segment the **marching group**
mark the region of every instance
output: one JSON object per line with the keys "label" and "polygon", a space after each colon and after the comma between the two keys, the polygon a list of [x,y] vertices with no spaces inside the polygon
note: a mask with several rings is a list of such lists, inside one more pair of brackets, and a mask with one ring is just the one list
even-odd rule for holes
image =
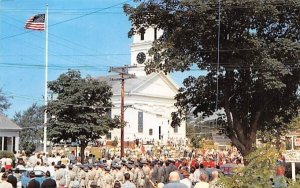
{"label": "marching group", "polygon": [[[154,188],[158,187],[171,188],[212,188],[223,187],[218,181],[219,173],[221,173],[220,166],[225,163],[241,163],[242,159],[238,152],[230,150],[226,151],[209,150],[198,153],[192,151],[190,156],[176,159],[172,158],[161,159],[144,157],[138,158],[121,158],[117,156],[106,158],[106,157],[96,160],[94,155],[87,157],[86,163],[81,164],[73,151],[67,156],[59,154],[52,154],[48,156],[44,154],[22,155],[18,154],[15,156],[16,160],[16,164],[10,159],[1,158],[0,188],[15,188],[19,187],[38,188],[53,188],[57,187],[62,188],[139,188]],[[25,185],[21,185],[21,172],[28,171],[30,181]],[[35,179],[35,172],[43,170],[45,177],[41,183]]]}

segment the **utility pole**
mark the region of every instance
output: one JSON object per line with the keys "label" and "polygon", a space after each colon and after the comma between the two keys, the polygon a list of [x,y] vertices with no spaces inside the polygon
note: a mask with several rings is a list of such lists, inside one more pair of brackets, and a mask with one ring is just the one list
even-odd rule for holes
{"label": "utility pole", "polygon": [[129,68],[134,68],[131,66],[124,66],[122,67],[110,67],[109,73],[110,72],[115,72],[119,74],[120,76],[120,78],[115,78],[110,80],[114,81],[118,81],[121,80],[121,102],[120,106],[121,112],[120,111],[121,129],[121,158],[124,157],[124,125],[125,127],[124,118],[124,91],[125,79],[135,78],[135,75],[133,74],[129,74],[128,71]]}

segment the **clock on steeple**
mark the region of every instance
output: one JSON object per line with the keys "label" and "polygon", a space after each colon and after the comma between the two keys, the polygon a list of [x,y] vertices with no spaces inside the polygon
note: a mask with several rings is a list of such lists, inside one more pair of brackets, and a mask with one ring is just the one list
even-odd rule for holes
{"label": "clock on steeple", "polygon": [[158,29],[159,28],[151,27],[146,29],[144,28],[139,29],[139,30],[133,37],[133,42],[131,46],[131,65],[136,67],[140,69],[138,70],[144,71],[145,63],[146,63],[148,59],[153,58],[155,62],[159,62],[160,58],[159,54],[155,55],[151,58],[148,53],[149,50],[152,46],[153,41],[157,39],[161,36],[163,31]]}

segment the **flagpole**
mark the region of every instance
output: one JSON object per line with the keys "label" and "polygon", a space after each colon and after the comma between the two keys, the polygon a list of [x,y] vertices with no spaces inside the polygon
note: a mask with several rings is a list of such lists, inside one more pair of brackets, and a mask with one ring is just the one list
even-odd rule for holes
{"label": "flagpole", "polygon": [[[48,79],[48,5],[46,5],[45,23],[45,84],[45,88],[44,99],[45,107],[46,109],[48,102],[48,89],[47,85]],[[44,114],[44,131],[43,150],[45,154],[47,150],[47,125],[46,127],[47,121],[47,113],[45,108]]]}

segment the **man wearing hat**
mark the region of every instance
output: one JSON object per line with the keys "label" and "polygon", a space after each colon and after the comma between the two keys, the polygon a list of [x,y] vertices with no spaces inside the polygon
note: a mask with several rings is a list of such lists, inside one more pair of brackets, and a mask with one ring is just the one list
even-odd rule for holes
{"label": "man wearing hat", "polygon": [[144,188],[145,186],[145,176],[144,172],[142,168],[143,166],[144,165],[140,163],[137,173],[137,187],[140,188]]}
{"label": "man wearing hat", "polygon": [[86,187],[87,185],[88,179],[87,175],[88,171],[89,168],[86,166],[82,165],[81,167],[81,171],[79,172],[79,176],[78,178],[80,183],[80,187]]}
{"label": "man wearing hat", "polygon": [[124,175],[121,171],[121,167],[117,162],[114,167],[115,168],[115,172],[114,177],[115,181],[119,181],[120,183],[124,183]]}
{"label": "man wearing hat", "polygon": [[96,177],[96,173],[95,169],[93,165],[88,165],[89,169],[89,170],[87,174],[88,180],[87,186],[90,187],[90,186],[92,182],[95,178]]}
{"label": "man wearing hat", "polygon": [[45,178],[47,178],[42,182],[41,187],[42,188],[55,188],[57,187],[56,182],[55,180],[51,178],[51,175],[49,171],[48,170],[45,174]]}
{"label": "man wearing hat", "polygon": [[110,173],[110,168],[108,167],[106,167],[104,168],[105,172],[102,184],[102,187],[108,188],[112,188],[114,180],[113,179],[112,175]]}
{"label": "man wearing hat", "polygon": [[[134,167],[130,164],[126,164],[126,169],[124,174],[127,173],[130,175],[130,181],[133,182],[134,175],[132,170],[133,168]],[[125,180],[126,182],[126,179]]]}

